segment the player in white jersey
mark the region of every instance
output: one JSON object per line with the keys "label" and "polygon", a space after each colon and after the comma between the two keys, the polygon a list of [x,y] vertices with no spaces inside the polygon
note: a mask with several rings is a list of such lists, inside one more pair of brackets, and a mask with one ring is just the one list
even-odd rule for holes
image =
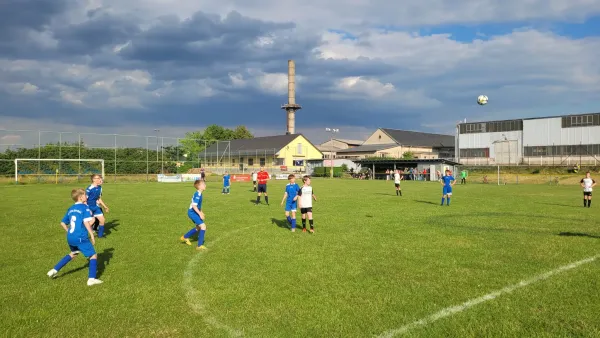
{"label": "player in white jersey", "polygon": [[396,190],[396,195],[398,196],[402,196],[401,187],[400,188],[400,183],[403,178],[399,170],[395,170],[394,173],[394,182]]}
{"label": "player in white jersey", "polygon": [[593,188],[596,184],[595,180],[591,178],[590,172],[588,171],[585,178],[583,178],[580,182],[582,189],[583,187],[584,201],[584,207],[591,207],[592,194]]}
{"label": "player in white jersey", "polygon": [[258,176],[257,172],[253,171],[251,175],[253,183],[253,192],[256,192],[257,190],[257,176]]}
{"label": "player in white jersey", "polygon": [[303,232],[306,232],[306,219],[307,214],[310,226],[310,233],[314,233],[313,213],[312,208],[312,202],[317,200],[312,187],[311,184],[310,176],[307,175],[303,177],[304,184],[298,192],[298,207],[300,208],[302,217]]}

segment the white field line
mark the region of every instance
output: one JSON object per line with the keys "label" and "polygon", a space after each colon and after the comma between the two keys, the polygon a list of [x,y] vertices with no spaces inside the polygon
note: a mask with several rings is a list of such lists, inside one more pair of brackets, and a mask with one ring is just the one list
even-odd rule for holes
{"label": "white field line", "polygon": [[590,263],[600,258],[600,254],[578,261],[574,262],[551,271],[535,276],[531,278],[487,294],[478,298],[472,299],[459,305],[448,307],[438,312],[396,329],[388,331],[378,336],[378,337],[383,338],[391,337],[407,333],[409,331],[418,327],[426,326],[438,320],[466,310],[476,305],[496,298],[532,284],[549,278],[562,272],[576,268],[584,264]]}
{"label": "white field line", "polygon": [[[182,287],[184,290],[188,304],[195,313],[201,316],[204,321],[209,325],[228,332],[231,337],[242,337],[243,335],[242,331],[236,329],[222,323],[212,316],[208,314],[206,307],[202,300],[202,295],[200,291],[196,289],[196,284],[201,284],[201,282],[195,283],[193,276],[193,273],[197,264],[202,256],[205,256],[203,251],[196,253],[188,263],[186,268],[183,274]],[[229,235],[255,227],[256,225],[234,230],[223,235],[223,236],[211,241],[210,244],[213,245]]]}

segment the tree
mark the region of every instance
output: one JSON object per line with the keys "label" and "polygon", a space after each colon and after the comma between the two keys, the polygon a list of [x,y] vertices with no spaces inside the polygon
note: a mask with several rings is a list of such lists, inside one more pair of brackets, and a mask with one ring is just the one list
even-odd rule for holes
{"label": "tree", "polygon": [[405,152],[404,152],[402,156],[402,159],[409,160],[414,159],[414,157],[415,157],[413,152],[409,151]]}
{"label": "tree", "polygon": [[183,153],[188,155],[188,158],[193,158],[207,147],[213,144],[217,141],[222,141],[236,139],[249,139],[254,137],[250,131],[245,126],[241,125],[232,130],[215,124],[207,126],[204,131],[187,132],[185,138],[180,141]]}
{"label": "tree", "polygon": [[233,130],[233,139],[249,139],[254,138],[253,134],[244,126],[242,125],[238,126]]}

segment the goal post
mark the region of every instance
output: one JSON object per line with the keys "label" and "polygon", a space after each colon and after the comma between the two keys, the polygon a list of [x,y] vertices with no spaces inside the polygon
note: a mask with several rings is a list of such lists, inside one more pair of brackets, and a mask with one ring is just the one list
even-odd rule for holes
{"label": "goal post", "polygon": [[83,175],[98,174],[105,176],[105,166],[104,159],[50,159],[28,158],[18,158],[14,160],[15,170],[15,184],[18,184],[24,176],[35,176],[39,179],[50,177],[55,178],[55,182],[58,183],[58,177],[79,177]]}

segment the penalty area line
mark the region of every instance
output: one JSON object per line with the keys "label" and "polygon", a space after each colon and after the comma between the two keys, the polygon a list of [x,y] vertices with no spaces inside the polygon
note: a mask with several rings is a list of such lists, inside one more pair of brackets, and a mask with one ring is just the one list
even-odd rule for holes
{"label": "penalty area line", "polygon": [[448,307],[428,316],[396,329],[388,331],[376,337],[387,338],[407,333],[409,331],[416,328],[428,325],[436,321],[466,310],[474,306],[494,299],[505,294],[509,294],[516,290],[547,279],[558,274],[578,267],[584,264],[590,263],[600,258],[600,254],[588,258],[565,265],[553,270],[544,273],[492,292],[480,297],[469,300],[459,305]]}

